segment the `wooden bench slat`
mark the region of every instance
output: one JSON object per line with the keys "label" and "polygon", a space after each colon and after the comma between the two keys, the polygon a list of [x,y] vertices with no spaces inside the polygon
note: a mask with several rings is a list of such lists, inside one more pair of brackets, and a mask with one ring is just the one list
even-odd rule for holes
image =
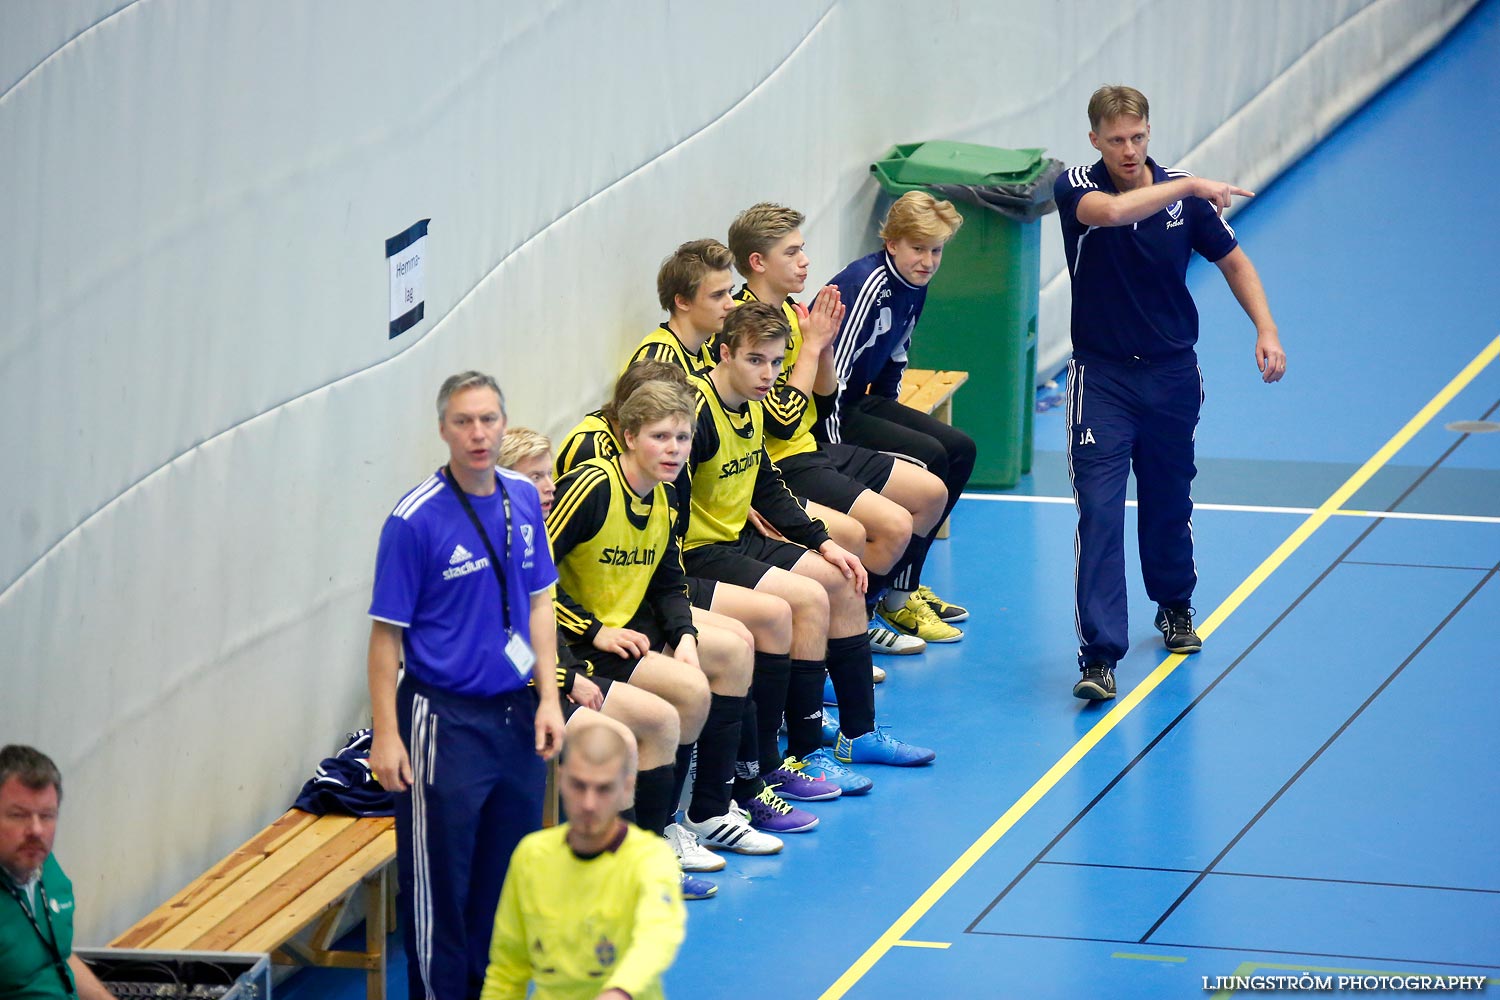
{"label": "wooden bench slat", "polygon": [[[373,871],[377,871],[396,856],[396,836],[393,828],[383,833],[254,930],[240,938],[230,951],[269,952],[281,946],[322,911],[338,902]],[[385,905],[381,899],[377,905]]]}
{"label": "wooden bench slat", "polygon": [[[234,909],[200,935],[186,944],[189,949],[207,951],[237,951],[240,939],[270,919],[331,872],[371,843],[381,832],[376,825],[353,822],[344,826],[332,837],[279,872],[274,881],[265,884],[259,879],[243,879],[247,892],[224,892],[219,898],[236,902]],[[289,846],[256,871],[257,876],[277,862]],[[247,882],[262,882],[257,891],[250,892]]]}
{"label": "wooden bench slat", "polygon": [[299,810],[290,810],[253,837],[126,931],[110,942],[112,948],[143,948],[152,946],[156,939],[177,925],[195,911],[314,823],[319,817]]}
{"label": "wooden bench slat", "polygon": [[223,888],[212,898],[205,901],[166,932],[157,936],[150,944],[154,949],[181,950],[227,918],[248,899],[273,883],[323,845],[354,823],[354,818],[345,816],[325,816],[316,819],[292,839],[257,865]]}
{"label": "wooden bench slat", "polygon": [[930,414],[968,380],[967,372],[915,370],[908,370],[905,374],[900,400],[904,405]]}

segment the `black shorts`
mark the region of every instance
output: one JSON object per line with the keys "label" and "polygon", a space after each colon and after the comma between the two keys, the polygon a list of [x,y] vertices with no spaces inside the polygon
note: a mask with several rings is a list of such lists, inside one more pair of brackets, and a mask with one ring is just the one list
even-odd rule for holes
{"label": "black shorts", "polygon": [[[578,660],[586,674],[598,684],[601,678],[627,683],[642,658],[637,656],[621,656],[612,652],[597,649],[588,641],[570,641],[569,652]],[[645,634],[653,651],[662,652],[666,644],[665,636],[654,618],[645,616],[633,620],[623,627]]]}
{"label": "black shorts", "polygon": [[[562,713],[565,723],[571,719],[576,711],[581,707],[573,702],[566,696],[560,696]],[[607,701],[613,681],[608,677],[597,676],[589,678],[600,688],[603,698]]]}
{"label": "black shorts", "polygon": [[896,459],[888,454],[842,443],[822,444],[818,450],[784,458],[777,463],[790,490],[796,495],[848,514],[861,493],[867,490],[878,494],[888,482]]}
{"label": "black shorts", "polygon": [[711,609],[715,588],[717,581],[700,577],[688,577],[688,596],[693,607],[707,611]]}
{"label": "black shorts", "polygon": [[811,550],[795,543],[767,538],[747,523],[736,542],[704,545],[683,553],[685,569],[689,574],[754,589],[772,567],[791,571],[800,559]]}

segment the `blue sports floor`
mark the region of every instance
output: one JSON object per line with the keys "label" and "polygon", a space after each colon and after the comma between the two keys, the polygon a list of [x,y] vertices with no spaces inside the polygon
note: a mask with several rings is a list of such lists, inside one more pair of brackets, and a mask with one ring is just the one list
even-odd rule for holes
{"label": "blue sports floor", "polygon": [[[1120,700],[1100,708],[1073,700],[1072,529],[1060,409],[1038,415],[1036,468],[1016,492],[967,499],[955,510],[952,540],[935,547],[927,582],[975,611],[964,642],[911,658],[881,658],[891,677],[877,692],[879,713],[897,735],[938,749],[936,765],[914,772],[872,769],[873,794],[814,807],[824,821],[773,858],[730,858],[716,899],[690,904],[689,939],[666,984],[671,997],[1027,998],[1232,996],[1214,976],[1435,974],[1500,976],[1499,730],[1494,717],[1500,617],[1500,435],[1448,429],[1454,421],[1500,421],[1500,322],[1486,304],[1500,252],[1500,192],[1484,179],[1500,157],[1500,1],[1488,0],[1445,42],[1235,218],[1236,231],[1263,275],[1290,359],[1286,382],[1265,387],[1252,366],[1253,333],[1214,267],[1194,270],[1208,398],[1198,435],[1197,604],[1205,651],[1187,659],[1164,655],[1136,571],[1131,593],[1134,646],[1119,668]],[[358,975],[302,973],[281,997],[362,996]],[[404,997],[404,965],[396,944],[390,996]]]}

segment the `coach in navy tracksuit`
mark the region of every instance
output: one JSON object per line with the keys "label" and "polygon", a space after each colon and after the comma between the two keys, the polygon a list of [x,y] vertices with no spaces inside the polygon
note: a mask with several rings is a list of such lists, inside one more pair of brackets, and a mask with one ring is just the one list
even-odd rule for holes
{"label": "coach in navy tracksuit", "polygon": [[1194,433],[1202,400],[1202,385],[1194,348],[1198,337],[1198,313],[1185,284],[1186,268],[1194,251],[1217,265],[1257,331],[1255,357],[1265,383],[1278,381],[1287,363],[1258,274],[1220,215],[1234,196],[1251,196],[1246,190],[1161,167],[1146,156],[1150,133],[1148,100],[1132,87],[1109,86],[1098,89],[1089,102],[1090,142],[1102,155],[1096,164],[1068,169],[1054,184],[1072,287],[1072,359],[1068,374],[1068,459],[1079,515],[1076,543],[1076,625],[1080,639],[1077,698],[1101,700],[1115,697],[1114,665],[1129,648],[1123,537],[1127,479],[1133,463],[1137,482],[1139,549],[1148,597],[1157,604],[1156,624],[1169,651],[1195,653],[1202,645],[1193,628],[1191,602],[1195,584],[1190,489],[1194,474]]}
{"label": "coach in navy tracksuit", "polygon": [[[477,371],[449,377],[438,395],[439,432],[451,451],[449,464],[404,496],[384,523],[377,555],[368,668],[374,730],[369,760],[380,782],[395,793],[401,916],[411,1000],[477,998],[482,987],[496,908],[511,853],[521,837],[541,827],[545,764],[561,744],[563,724],[552,673],[557,661],[551,589],[558,579],[548,545],[537,490],[524,475],[495,468],[505,427],[503,401],[494,379]],[[548,682],[528,687],[534,663]],[[397,686],[398,664],[404,658],[405,672]]]}

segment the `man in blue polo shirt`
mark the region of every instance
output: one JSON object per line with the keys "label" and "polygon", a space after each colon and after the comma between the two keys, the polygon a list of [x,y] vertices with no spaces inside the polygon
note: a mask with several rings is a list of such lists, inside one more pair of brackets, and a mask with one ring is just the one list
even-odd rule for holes
{"label": "man in blue polo shirt", "polygon": [[[523,836],[541,827],[545,764],[561,744],[563,724],[552,672],[557,663],[551,589],[557,580],[536,489],[525,476],[495,467],[505,428],[504,399],[493,377],[470,371],[446,379],[437,398],[440,434],[450,451],[450,462],[401,499],[385,522],[377,552],[368,667],[374,731],[369,759],[379,781],[395,794],[401,919],[408,960],[409,995],[415,1000],[478,997],[483,981],[493,920],[510,855]],[[527,686],[537,663],[546,683]]]}
{"label": "man in blue polo shirt", "polygon": [[1155,622],[1170,652],[1199,652],[1202,644],[1193,627],[1191,600],[1195,585],[1190,488],[1194,475],[1194,433],[1202,400],[1202,385],[1194,348],[1198,337],[1198,314],[1185,282],[1187,266],[1194,251],[1216,264],[1256,329],[1255,357],[1262,379],[1269,384],[1285,375],[1286,358],[1257,272],[1221,215],[1235,197],[1251,197],[1251,191],[1164,168],[1148,157],[1149,107],[1145,96],[1131,87],[1105,86],[1096,91],[1089,102],[1090,142],[1102,155],[1094,165],[1069,168],[1054,183],[1072,289],[1072,359],[1068,373],[1068,458],[1079,514],[1076,542],[1076,616],[1081,676],[1072,693],[1083,700],[1115,698],[1114,666],[1129,648],[1123,536],[1127,480],[1133,463],[1137,483],[1139,548],[1147,594],[1157,606]]}

